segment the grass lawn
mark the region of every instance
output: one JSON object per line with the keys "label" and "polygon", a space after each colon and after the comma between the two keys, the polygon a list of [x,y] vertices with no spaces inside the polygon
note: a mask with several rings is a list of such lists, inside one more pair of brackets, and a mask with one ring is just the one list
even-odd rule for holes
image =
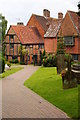
{"label": "grass lawn", "polygon": [[25,81],[24,85],[31,89],[32,90],[37,93],[44,98],[54,105],[56,106],[65,112],[66,112],[69,117],[73,118],[77,118],[78,116],[78,87],[70,89],[64,90],[62,88],[62,80],[60,75],[57,75],[56,68],[46,68],[42,67],[40,68],[26,81]]}
{"label": "grass lawn", "polygon": [[20,70],[24,68],[22,67],[18,67],[14,68],[11,68],[11,69],[4,72],[5,73],[0,74],[0,78],[3,78],[8,76],[14,73],[15,73]]}

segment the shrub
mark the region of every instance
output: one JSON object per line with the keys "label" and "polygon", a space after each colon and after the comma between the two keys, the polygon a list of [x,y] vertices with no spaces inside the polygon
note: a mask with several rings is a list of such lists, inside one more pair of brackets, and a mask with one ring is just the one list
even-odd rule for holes
{"label": "shrub", "polygon": [[15,64],[19,63],[18,59],[13,59],[15,60],[10,61],[10,63],[15,63]]}
{"label": "shrub", "polygon": [[45,56],[45,49],[42,54],[41,52],[41,64],[42,64],[44,56]]}
{"label": "shrub", "polygon": [[0,57],[0,73],[3,73],[5,68],[5,59],[2,57]]}
{"label": "shrub", "polygon": [[62,32],[61,30],[60,37],[58,38],[57,45],[57,54],[64,54],[65,52],[65,45],[64,40],[62,36]]}
{"label": "shrub", "polygon": [[43,59],[43,66],[47,67],[47,60],[45,59]]}
{"label": "shrub", "polygon": [[72,63],[73,59],[73,58],[71,54],[65,54],[65,60],[66,62],[71,61]]}
{"label": "shrub", "polygon": [[20,61],[20,63],[21,65],[25,65],[25,62]]}
{"label": "shrub", "polygon": [[54,56],[50,54],[45,56],[44,57],[43,62],[43,66],[48,67],[56,67],[56,56]]}

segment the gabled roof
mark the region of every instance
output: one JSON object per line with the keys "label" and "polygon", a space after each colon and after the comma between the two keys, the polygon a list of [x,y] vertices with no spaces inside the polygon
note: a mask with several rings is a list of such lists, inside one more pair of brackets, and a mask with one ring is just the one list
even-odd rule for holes
{"label": "gabled roof", "polygon": [[21,43],[24,44],[35,44],[44,43],[43,40],[43,39],[40,34],[36,27],[20,26],[18,25],[14,26],[11,26],[15,33],[18,37]]}
{"label": "gabled roof", "polygon": [[74,27],[79,35],[80,35],[80,17],[78,13],[79,12],[68,11],[68,15],[69,14],[72,21]]}
{"label": "gabled roof", "polygon": [[46,30],[47,32],[48,26],[47,25],[48,21],[44,16],[36,15],[37,14],[32,14],[36,19],[42,27],[46,33]]}
{"label": "gabled roof", "polygon": [[46,38],[47,37],[48,38],[52,37],[56,37],[61,25],[63,19],[54,19],[56,18],[52,19],[52,20],[51,24],[46,32],[47,33],[43,36]]}

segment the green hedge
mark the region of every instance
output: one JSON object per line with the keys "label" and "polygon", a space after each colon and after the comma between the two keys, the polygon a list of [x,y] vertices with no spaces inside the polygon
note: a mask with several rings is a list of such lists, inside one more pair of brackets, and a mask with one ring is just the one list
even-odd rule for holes
{"label": "green hedge", "polygon": [[46,67],[56,67],[57,62],[56,61],[56,56],[54,56],[51,54],[47,55],[45,55],[43,61],[43,66]]}

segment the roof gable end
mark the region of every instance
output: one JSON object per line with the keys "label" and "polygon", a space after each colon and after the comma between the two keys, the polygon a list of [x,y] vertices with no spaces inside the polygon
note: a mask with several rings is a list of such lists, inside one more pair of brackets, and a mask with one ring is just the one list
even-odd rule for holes
{"label": "roof gable end", "polygon": [[[73,18],[73,15],[76,16],[75,20],[76,19],[77,22],[78,20],[77,13],[72,11],[68,11],[68,13],[73,24],[74,28],[75,28],[77,33],[79,34],[79,30],[78,29]],[[72,16],[71,13],[73,14]]]}

